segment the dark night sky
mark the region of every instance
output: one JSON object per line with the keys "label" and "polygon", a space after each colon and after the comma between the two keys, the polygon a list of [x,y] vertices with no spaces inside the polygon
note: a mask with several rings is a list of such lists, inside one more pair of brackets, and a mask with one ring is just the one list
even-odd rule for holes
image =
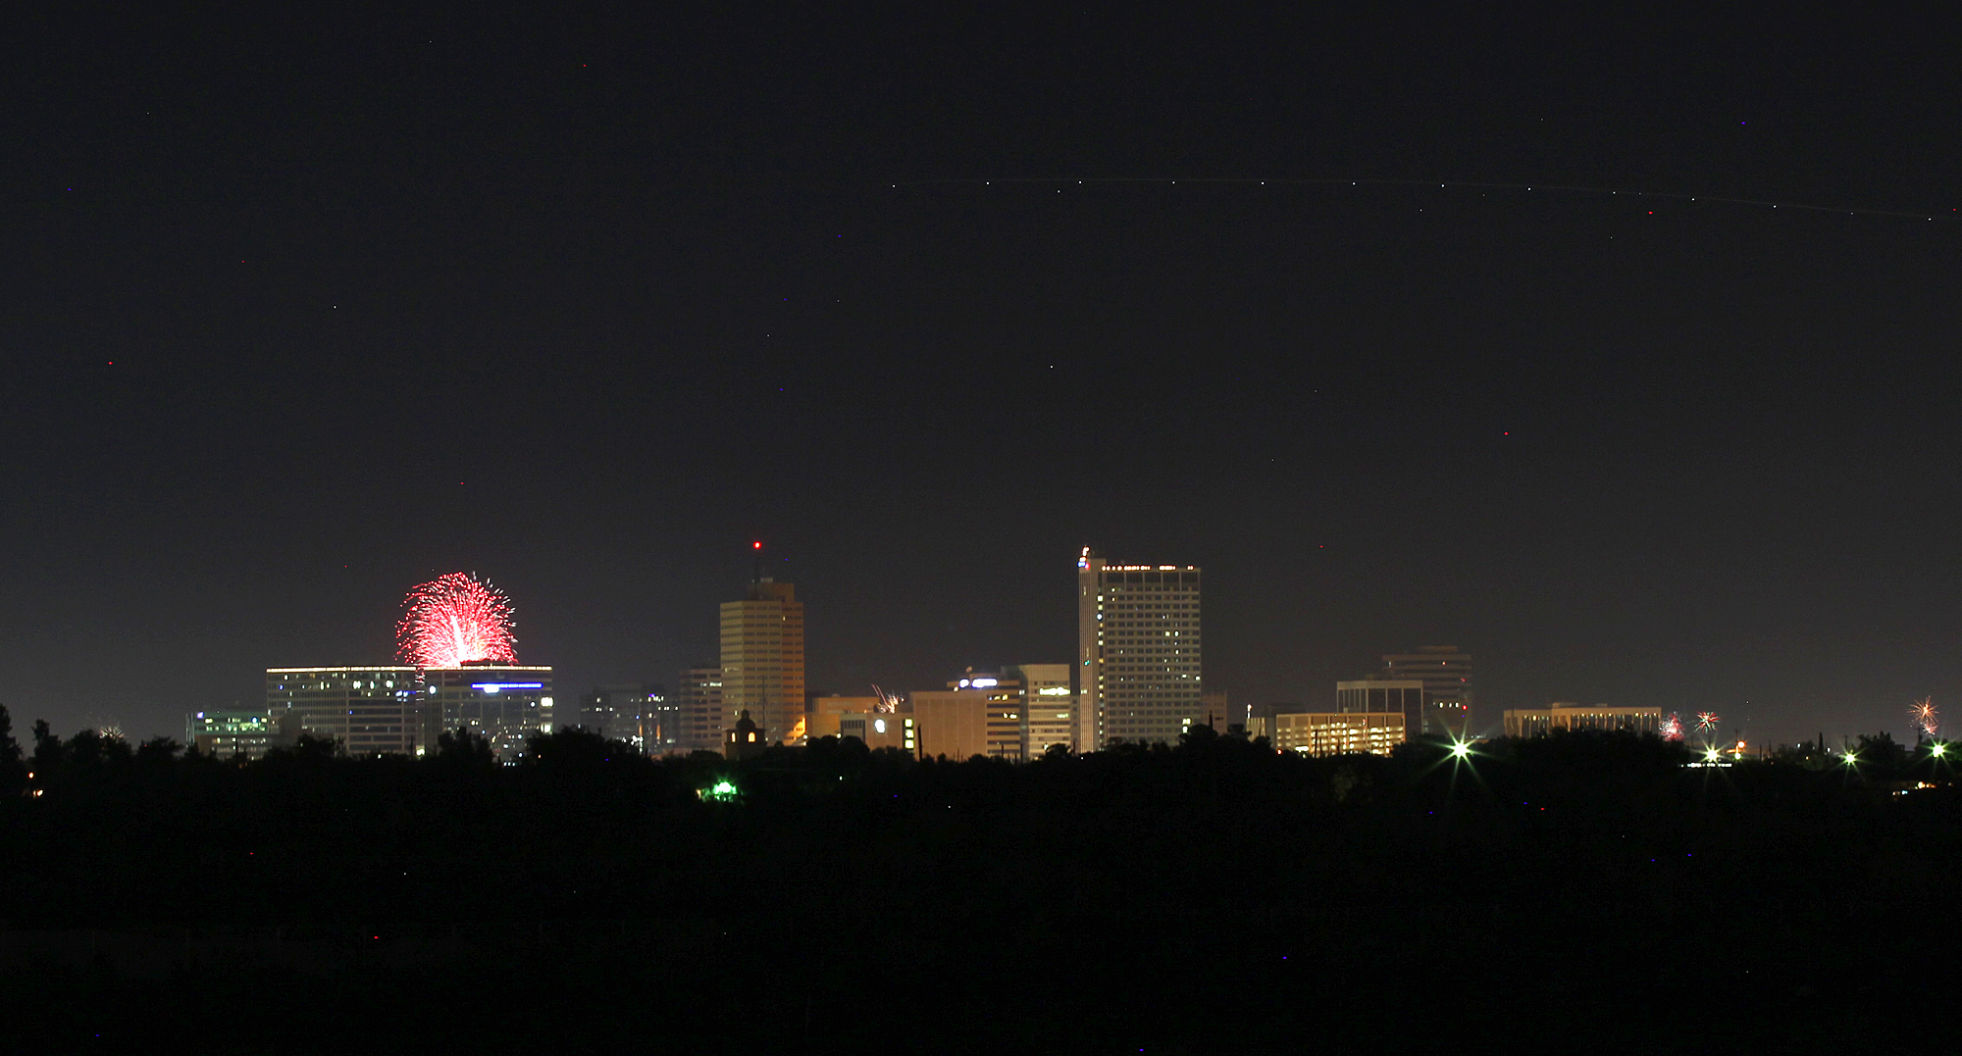
{"label": "dark night sky", "polygon": [[713,14],[566,15],[506,4],[415,17],[271,14],[244,6],[43,23],[11,72],[0,168],[6,203],[0,392],[0,697],[20,724],[118,722],[133,736],[180,735],[183,712],[256,699],[264,666],[389,661],[400,593],[440,571],[478,570],[515,598],[522,659],[557,665],[562,700],[599,681],[660,679],[715,653],[715,604],[738,592],[757,536],[808,603],[813,689],[931,688],[964,665],[1064,659],[1073,647],[1073,553],[1092,543],[1119,561],[1199,563],[1207,570],[1207,680],[1241,698],[1320,702],[1386,651],[1448,641],[1475,652],[1486,724],[1503,708],[1570,699],[1718,711],[1754,740],[1907,728],[1906,701],[1928,693],[1962,717],[1957,462],[1958,90],[1943,27],[1907,22],[1725,22],[1514,9],[1360,7],[1263,24],[1067,13],[883,20],[732,4]]}

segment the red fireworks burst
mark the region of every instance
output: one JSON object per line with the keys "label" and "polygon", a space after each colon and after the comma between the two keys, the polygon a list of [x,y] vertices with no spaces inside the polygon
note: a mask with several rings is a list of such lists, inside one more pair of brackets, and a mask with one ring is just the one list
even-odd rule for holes
{"label": "red fireworks burst", "polygon": [[1662,722],[1660,732],[1662,739],[1669,741],[1681,741],[1685,738],[1682,721],[1677,713],[1672,713]]}
{"label": "red fireworks burst", "polygon": [[509,598],[494,586],[469,574],[451,573],[413,587],[405,597],[403,614],[397,625],[398,655],[403,663],[432,668],[456,667],[467,661],[490,660],[505,663],[516,663],[513,611]]}
{"label": "red fireworks burst", "polygon": [[1720,720],[1717,714],[1710,712],[1698,712],[1697,717],[1696,730],[1714,732]]}

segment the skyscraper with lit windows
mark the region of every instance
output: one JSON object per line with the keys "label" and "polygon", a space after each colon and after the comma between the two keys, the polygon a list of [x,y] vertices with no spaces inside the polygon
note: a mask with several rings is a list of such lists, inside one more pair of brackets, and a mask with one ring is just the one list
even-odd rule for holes
{"label": "skyscraper with lit windows", "polygon": [[1204,722],[1201,673],[1201,571],[1193,565],[1110,565],[1086,546],[1078,559],[1079,654],[1077,661],[1076,751],[1098,750],[1117,741],[1174,743],[1192,725]]}
{"label": "skyscraper with lit windows", "polygon": [[800,744],[805,736],[804,604],[796,600],[793,585],[758,576],[750,585],[745,599],[720,605],[721,707],[729,720],[747,708],[765,744]]}

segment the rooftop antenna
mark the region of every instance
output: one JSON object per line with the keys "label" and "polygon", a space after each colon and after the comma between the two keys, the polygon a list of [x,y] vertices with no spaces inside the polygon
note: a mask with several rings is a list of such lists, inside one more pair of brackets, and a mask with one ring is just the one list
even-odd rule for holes
{"label": "rooftop antenna", "polygon": [[753,561],[752,585],[759,585],[762,581],[762,553],[763,545],[761,541],[752,541]]}

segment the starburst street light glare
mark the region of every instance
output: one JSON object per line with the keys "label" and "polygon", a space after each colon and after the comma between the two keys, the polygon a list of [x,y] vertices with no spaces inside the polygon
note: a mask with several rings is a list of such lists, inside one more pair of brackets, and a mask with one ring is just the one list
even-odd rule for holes
{"label": "starburst street light glare", "polygon": [[1463,760],[1469,757],[1470,753],[1470,742],[1454,740],[1450,749],[1450,753],[1455,759]]}

